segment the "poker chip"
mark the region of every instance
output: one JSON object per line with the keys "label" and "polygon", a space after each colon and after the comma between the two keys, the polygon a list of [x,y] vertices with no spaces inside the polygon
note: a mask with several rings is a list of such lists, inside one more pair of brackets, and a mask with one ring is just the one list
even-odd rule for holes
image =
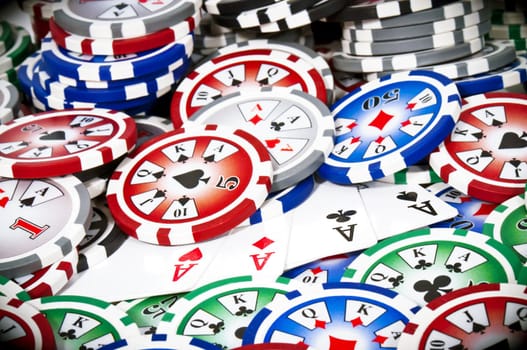
{"label": "poker chip", "polygon": [[27,275],[14,278],[14,281],[20,285],[30,296],[33,299],[45,296],[57,295],[61,290],[77,272],[78,253],[76,249],[74,249],[63,258],[51,265]]}
{"label": "poker chip", "polygon": [[117,304],[117,306],[126,312],[138,326],[142,335],[156,334],[157,326],[164,314],[168,312],[170,307],[178,300],[182,298],[187,293],[174,293],[176,294],[161,295],[157,295],[130,301],[122,301]]}
{"label": "poker chip", "polygon": [[340,21],[354,21],[389,18],[418,12],[446,5],[453,2],[452,0],[433,0],[429,1],[407,0],[385,1],[377,2],[361,1],[362,0],[353,2],[345,7],[334,16],[331,17],[331,20]]}
{"label": "poker chip", "polygon": [[6,21],[0,21],[0,55],[4,54],[5,52],[11,48],[14,42],[14,37],[12,31],[11,25]]}
{"label": "poker chip", "polygon": [[430,154],[429,162],[432,168],[444,181],[465,194],[489,202],[500,203],[524,191],[524,187],[527,180],[527,173],[522,171],[527,165],[525,149],[525,121],[523,112],[527,103],[527,99],[524,94],[512,93],[501,93],[497,92],[470,96],[464,99],[460,117],[455,127],[434,152]]}
{"label": "poker chip", "polygon": [[171,26],[143,36],[125,39],[101,38],[86,37],[67,32],[55,23],[53,18],[50,19],[49,24],[51,35],[54,41],[61,47],[77,53],[89,55],[126,55],[155,49],[179,40],[183,38],[194,31],[196,25],[200,22],[201,16],[199,11],[194,14],[183,21],[178,22]]}
{"label": "poker chip", "polygon": [[16,119],[8,125],[0,125],[0,134],[2,141],[0,145],[0,176],[15,178],[51,177],[83,172],[108,163],[124,155],[134,147],[136,139],[136,128],[133,119],[125,113],[102,109],[77,109],[40,113]]}
{"label": "poker chip", "polygon": [[308,177],[294,185],[291,186],[280,191],[271,193],[257,211],[246,220],[239,225],[240,226],[252,225],[266,221],[284,214],[294,209],[308,199],[314,188],[315,183],[314,176],[308,176]]}
{"label": "poker chip", "polygon": [[14,28],[15,41],[12,47],[0,56],[0,73],[3,73],[15,68],[22,63],[27,56],[32,53],[33,49],[33,44],[29,32],[22,27],[16,26]]}
{"label": "poker chip", "polygon": [[527,304],[527,299],[525,286],[509,283],[492,283],[470,286],[450,293],[436,299],[422,308],[410,321],[400,336],[399,345],[400,349],[422,349],[431,348],[439,344],[452,348],[462,347],[467,348],[488,348],[494,346],[500,347],[505,346],[510,349],[520,349],[525,346],[527,339],[522,313]]}
{"label": "poker chip", "polygon": [[89,56],[91,55],[80,55],[64,49],[60,47],[52,40],[51,36],[45,37],[41,42],[41,49],[42,59],[46,64],[49,70],[56,73],[70,77],[71,79],[93,81],[116,80],[133,78],[154,73],[162,67],[168,67],[174,62],[183,57],[189,57],[192,52],[193,46],[193,42],[192,35],[188,35],[179,40],[159,48],[129,55],[121,55],[117,57],[101,55]]}
{"label": "poker chip", "polygon": [[309,25],[327,17],[339,11],[345,4],[345,0],[319,0],[311,7],[303,11],[284,18],[275,22],[266,23],[259,26],[258,30],[263,33],[278,32],[298,28]]}
{"label": "poker chip", "polygon": [[521,39],[527,37],[527,24],[513,24],[503,25],[493,24],[491,29],[489,33],[489,36],[495,39]]}
{"label": "poker chip", "polygon": [[[32,297],[20,286],[12,280],[1,275],[0,276],[0,296],[5,296],[5,297],[17,299],[23,301],[28,301]],[[1,344],[1,337],[0,342]]]}
{"label": "poker chip", "polygon": [[257,137],[266,147],[272,159],[273,169],[272,192],[279,191],[295,184],[309,176],[321,165],[333,147],[334,123],[328,108],[321,101],[306,93],[296,90],[289,90],[272,87],[264,87],[257,92],[251,91],[241,91],[219,98],[200,109],[191,116],[191,121],[203,124],[210,124],[227,125],[231,127],[239,127]]}
{"label": "poker chip", "polygon": [[[274,300],[256,314],[247,328],[243,338],[243,344],[274,342],[282,342],[295,344],[302,343],[317,349],[346,348],[358,348],[369,346],[372,341],[386,348],[396,348],[398,341],[396,334],[400,333],[411,318],[419,308],[416,304],[405,297],[392,291],[372,285],[339,282],[319,285],[314,285],[310,288],[302,289],[290,292],[285,295],[285,299]],[[363,313],[364,308],[372,312]]]}
{"label": "poker chip", "polygon": [[283,0],[260,0],[256,2],[249,0],[207,0],[203,2],[203,6],[206,11],[211,14],[237,14],[243,11],[250,10],[269,5],[270,5]]}
{"label": "poker chip", "polygon": [[[412,26],[424,23],[437,22],[451,18],[462,16],[477,11],[484,9],[485,3],[483,0],[463,0],[461,1],[451,2],[443,6],[434,6],[426,10],[395,16],[383,18],[373,17],[364,20],[348,21],[345,22],[348,27],[359,29],[377,29],[392,28],[404,26]],[[391,5],[383,5],[387,6]]]}
{"label": "poker chip", "polygon": [[523,24],[527,23],[526,19],[527,19],[526,13],[521,11],[506,11],[502,9],[493,8],[492,11],[491,20],[493,24]]}
{"label": "poker chip", "polygon": [[314,284],[318,284],[340,282],[343,274],[347,266],[355,259],[359,252],[354,252],[354,253],[334,255],[313,261],[288,270],[283,273],[282,276],[287,278],[294,279],[307,286]]}
{"label": "poker chip", "polygon": [[269,303],[275,300],[283,300],[283,296],[288,292],[292,291],[296,285],[288,279],[282,278],[262,281],[248,276],[239,276],[210,283],[202,286],[188,293],[176,301],[162,317],[157,328],[157,332],[170,335],[177,334],[194,337],[214,344],[218,347],[229,348],[240,346],[245,333],[249,331],[248,325],[256,314]]}
{"label": "poker chip", "polygon": [[296,14],[307,11],[305,10],[315,4],[318,0],[286,0],[284,1],[277,1],[271,4],[241,12],[233,16],[221,14],[213,16],[215,22],[222,26],[232,28],[251,28],[263,25],[267,23],[274,22]]}
{"label": "poker chip", "polygon": [[149,349],[153,350],[162,349],[177,349],[200,350],[198,349],[207,350],[216,350],[219,348],[213,344],[204,341],[196,338],[173,334],[170,335],[155,333],[150,335],[138,335],[126,339],[122,339],[113,343],[104,346],[100,348],[101,350],[124,349],[137,349],[139,348],[145,350]]}
{"label": "poker chip", "polygon": [[413,71],[392,74],[362,85],[335,103],[331,108],[335,123],[336,132],[335,147],[316,173],[323,178],[338,184],[349,184],[371,181],[392,174],[418,162],[435,148],[452,130],[458,118],[461,104],[459,94],[453,82],[440,74],[424,71]]}
{"label": "poker chip", "polygon": [[[451,79],[456,79],[470,77],[498,69],[511,63],[516,60],[516,51],[509,41],[489,40],[485,42],[485,47],[480,51],[474,54],[454,61],[431,66],[418,67],[420,69],[433,71],[442,74]],[[364,78],[369,81],[376,79],[383,75],[394,72],[376,72],[372,73],[364,74]]]}
{"label": "poker chip", "polygon": [[184,79],[177,87],[171,102],[171,117],[175,126],[179,127],[197,110],[223,95],[250,88],[256,93],[262,86],[272,85],[301,90],[309,93],[326,103],[332,101],[334,79],[327,63],[313,50],[291,43],[284,43],[274,40],[256,39],[227,46],[218,50],[209,60],[199,66]]}
{"label": "poker chip", "polygon": [[93,201],[91,222],[85,236],[78,247],[79,253],[78,263],[76,265],[76,269],[79,273],[88,269],[107,259],[123,244],[127,237],[117,226],[114,219],[111,215],[104,198],[99,198]]}
{"label": "poker chip", "polygon": [[0,80],[0,124],[4,124],[14,119],[17,114],[19,109],[20,97],[18,90],[15,85],[5,80]]}
{"label": "poker chip", "polygon": [[432,170],[428,164],[416,164],[408,167],[408,168],[398,171],[393,174],[377,179],[379,181],[388,183],[399,184],[431,184],[436,183],[441,181],[441,178]]}
{"label": "poker chip", "polygon": [[484,229],[484,223],[489,215],[495,208],[497,204],[479,200],[462,193],[451,186],[441,181],[427,187],[427,190],[434,194],[436,196],[457,209],[458,215],[452,219],[440,222],[430,225],[430,227],[442,227],[462,229],[482,233]]}
{"label": "poker chip", "polygon": [[415,301],[420,305],[424,305],[445,294],[470,285],[483,283],[506,282],[515,283],[523,267],[519,259],[510,248],[491,238],[472,231],[443,228],[424,228],[387,238],[367,249],[350,263],[341,280],[365,283],[395,291]]}
{"label": "poker chip", "polygon": [[349,41],[368,42],[379,42],[393,40],[398,40],[419,37],[429,36],[461,29],[473,26],[486,21],[490,19],[490,10],[484,7],[482,10],[473,12],[460,16],[445,19],[438,21],[425,22],[420,24],[399,26],[399,27],[375,29],[356,29],[353,25],[347,26],[345,22],[342,31],[342,38]]}
{"label": "poker chip", "polygon": [[484,223],[482,233],[487,235],[501,242],[507,246],[512,248],[524,264],[527,260],[527,241],[525,233],[527,229],[527,210],[525,207],[525,194],[522,193],[507,200],[497,206],[487,217]]}
{"label": "poker chip", "polygon": [[156,32],[186,19],[199,11],[202,1],[198,0],[175,0],[167,3],[153,2],[146,3],[127,0],[112,0],[101,2],[80,2],[73,0],[62,1],[62,5],[53,12],[54,21],[66,31],[86,37],[101,38],[132,38]]}
{"label": "poker chip", "polygon": [[36,350],[43,349],[50,350],[55,349],[55,341],[53,331],[47,318],[28,302],[6,296],[0,295],[0,319],[2,320],[3,330],[0,336],[0,344],[9,348],[22,349],[32,349]]}
{"label": "poker chip", "polygon": [[55,98],[70,101],[77,101],[98,103],[102,103],[118,101],[126,101],[155,95],[156,96],[170,88],[186,74],[188,67],[188,59],[185,57],[173,62],[170,66],[168,73],[146,80],[136,80],[131,84],[118,87],[102,89],[85,89],[68,86],[54,79],[44,70],[40,70],[40,64],[37,63],[34,68],[32,82],[33,87],[40,85],[44,91]]}
{"label": "poker chip", "polygon": [[211,125],[197,126],[181,128],[152,139],[141,146],[132,156],[125,159],[118,167],[110,179],[107,190],[108,206],[119,227],[126,233],[142,241],[162,245],[175,245],[201,242],[225,233],[253,214],[265,199],[271,189],[272,166],[270,157],[264,145],[257,139],[243,130]]}
{"label": "poker chip", "polygon": [[336,69],[347,72],[355,72],[364,73],[390,71],[407,70],[415,69],[421,67],[434,65],[469,56],[482,50],[484,46],[484,38],[478,38],[453,46],[419,51],[411,53],[380,56],[365,56],[349,55],[342,52],[335,53],[332,58],[333,65]]}
{"label": "poker chip", "polygon": [[[3,194],[2,200],[3,214],[0,220],[2,224],[2,243],[0,251],[0,274],[10,278],[18,277],[32,273],[52,264],[63,258],[77,246],[85,235],[90,215],[89,197],[87,191],[79,180],[71,175],[59,178],[48,178],[29,180],[0,178],[0,188]],[[63,215],[48,215],[60,211]]]}
{"label": "poker chip", "polygon": [[521,84],[527,81],[527,56],[522,54],[517,56],[515,60],[509,64],[496,70],[468,77],[455,81],[461,96],[470,96],[500,90]]}
{"label": "poker chip", "polygon": [[137,148],[138,147],[150,139],[154,137],[170,131],[173,131],[174,129],[173,125],[170,119],[162,117],[150,115],[151,116],[135,116],[134,118],[136,125],[137,129],[138,137],[136,144]]}
{"label": "poker chip", "polygon": [[106,192],[107,183],[108,179],[105,177],[100,177],[96,176],[89,179],[83,179],[83,182],[89,194],[90,199],[93,199],[101,195]]}
{"label": "poker chip", "polygon": [[341,40],[343,52],[350,55],[371,56],[390,55],[408,53],[418,51],[448,47],[451,47],[461,43],[469,42],[471,40],[479,38],[489,32],[491,27],[490,21],[486,21],[476,25],[457,30],[426,36],[422,36],[414,38],[393,40],[386,41],[364,42],[351,41],[344,39]]}
{"label": "poker chip", "polygon": [[113,305],[101,300],[88,297],[64,295],[56,295],[28,301],[41,312],[49,322],[53,331],[57,348],[62,349],[98,348],[116,341],[139,335],[139,331],[137,327],[124,311]]}

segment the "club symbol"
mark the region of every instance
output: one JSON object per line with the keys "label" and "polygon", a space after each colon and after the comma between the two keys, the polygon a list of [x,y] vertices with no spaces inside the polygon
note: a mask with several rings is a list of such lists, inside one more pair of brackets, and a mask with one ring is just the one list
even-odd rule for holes
{"label": "club symbol", "polygon": [[271,122],[271,129],[275,131],[281,131],[281,128],[286,124],[283,122]]}
{"label": "club symbol", "polygon": [[451,264],[447,264],[446,267],[447,268],[449,272],[453,272],[458,273],[462,272],[461,268],[462,264],[458,262],[457,263]]}
{"label": "club symbol", "polygon": [[221,331],[225,329],[225,325],[223,321],[221,321],[216,324],[211,324],[210,323],[209,328],[212,329],[214,334],[218,334]]}
{"label": "club symbol", "polygon": [[394,288],[400,286],[400,284],[404,283],[404,279],[403,275],[400,275],[396,277],[391,277],[387,280],[392,283],[392,285]]}
{"label": "club symbol", "polygon": [[234,314],[237,316],[247,316],[253,313],[253,310],[249,309],[248,308],[244,306],[240,306],[239,310]]}
{"label": "club symbol", "polygon": [[64,332],[59,332],[59,336],[64,339],[67,340],[69,340],[76,339],[75,330],[76,329],[71,329]]}
{"label": "club symbol", "polygon": [[417,281],[414,285],[414,290],[418,292],[427,292],[424,296],[424,301],[429,302],[438,297],[442,295],[440,292],[447,293],[452,291],[454,289],[450,288],[449,289],[443,288],[448,286],[452,282],[449,276],[441,275],[436,277],[432,283],[426,280]]}
{"label": "club symbol", "polygon": [[334,219],[338,222],[346,222],[350,220],[351,216],[355,215],[357,211],[353,210],[350,210],[344,211],[340,209],[335,213],[331,213],[326,216],[327,219]]}
{"label": "club symbol", "polygon": [[419,263],[413,267],[416,269],[418,269],[427,270],[425,269],[432,266],[432,263],[428,262],[425,261],[427,260],[421,259],[417,262]]}

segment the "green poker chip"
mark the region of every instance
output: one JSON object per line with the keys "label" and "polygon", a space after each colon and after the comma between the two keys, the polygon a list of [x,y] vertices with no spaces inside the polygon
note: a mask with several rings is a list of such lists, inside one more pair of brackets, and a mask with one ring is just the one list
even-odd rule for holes
{"label": "green poker chip", "polygon": [[401,184],[432,184],[442,182],[442,180],[431,168],[428,164],[419,164],[415,165],[412,165],[404,169],[394,173],[385,177],[380,178],[377,180],[386,183]]}
{"label": "green poker chip", "polygon": [[95,349],[122,339],[130,338],[140,334],[138,327],[124,311],[114,305],[98,299],[81,296],[56,295],[28,301],[44,314],[54,332],[57,349],[67,350],[72,349]]}
{"label": "green poker chip", "polygon": [[360,254],[346,269],[341,281],[349,281],[367,283],[393,290],[415,301],[420,305],[425,305],[436,298],[450,292],[467,286],[485,283],[515,283],[524,269],[520,260],[510,248],[495,239],[475,232],[461,229],[441,228],[427,228],[404,233],[384,240]]}
{"label": "green poker chip", "polygon": [[12,29],[10,24],[6,21],[0,21],[0,54],[4,54],[6,52],[13,46],[14,42],[14,37]]}
{"label": "green poker chip", "polygon": [[522,262],[527,262],[527,209],[525,205],[525,194],[520,194],[509,199],[499,205],[489,214],[484,223],[482,233],[491,237],[509,247],[516,253]]}
{"label": "green poker chip", "polygon": [[273,281],[256,279],[250,276],[241,276],[216,281],[205,285],[187,294],[176,302],[162,318],[157,327],[157,332],[161,334],[177,334],[194,337],[216,345],[223,349],[229,349],[241,346],[243,335],[247,327],[255,315],[270,302],[284,296],[288,292],[298,289],[299,284],[287,278],[281,277]]}
{"label": "green poker chip", "polygon": [[0,274],[0,295],[7,296],[5,297],[15,298],[22,301],[26,301],[31,299],[30,295],[21,287],[17,283],[10,279]]}
{"label": "green poker chip", "polygon": [[127,301],[118,302],[117,306],[126,312],[131,319],[138,325],[141,334],[146,335],[156,333],[157,326],[164,314],[167,313],[171,306],[177,301],[183,297],[186,293],[177,293],[175,294],[159,295]]}
{"label": "green poker chip", "polygon": [[11,69],[13,69],[22,63],[26,57],[28,57],[34,50],[34,46],[32,42],[31,36],[28,31],[21,27],[15,27],[14,36],[15,40],[11,48],[2,55],[0,55],[0,73],[4,73]]}

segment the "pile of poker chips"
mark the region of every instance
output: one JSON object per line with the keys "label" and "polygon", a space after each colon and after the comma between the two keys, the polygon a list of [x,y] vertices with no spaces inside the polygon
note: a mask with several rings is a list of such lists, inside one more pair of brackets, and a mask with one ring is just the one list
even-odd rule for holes
{"label": "pile of poker chips", "polygon": [[55,4],[49,23],[50,32],[41,40],[39,53],[24,63],[20,75],[24,91],[29,101],[40,111],[70,108],[105,108],[119,110],[135,115],[150,111],[159,98],[169,93],[171,89],[187,72],[193,50],[193,31],[200,18],[201,1],[177,1],[165,7],[154,3],[142,4],[115,2],[86,2],[79,4],[73,1]]}
{"label": "pile of poker chips", "polygon": [[35,40],[37,44],[46,36],[49,31],[49,21],[52,16],[54,10],[60,5],[61,1],[59,0],[18,0],[19,7],[26,13],[30,15],[30,20],[33,32],[35,36]]}
{"label": "pile of poker chips", "polygon": [[[506,255],[508,257],[498,263],[494,263],[494,266],[502,266],[507,271],[505,260],[512,266],[513,273],[507,273],[508,283],[496,284],[480,285],[457,291],[446,293],[449,297],[439,298],[431,304],[423,305],[422,309],[428,312],[418,312],[415,301],[407,301],[403,293],[391,293],[383,288],[376,288],[361,284],[354,285],[344,279],[340,280],[345,270],[348,279],[358,278],[359,274],[355,271],[357,266],[364,266],[364,263],[350,265],[350,260],[342,272],[337,285],[314,286],[314,289],[307,286],[298,286],[285,279],[279,279],[280,286],[287,283],[287,299],[291,300],[290,304],[277,299],[275,303],[265,305],[265,311],[258,317],[254,315],[255,321],[247,327],[251,330],[240,340],[245,343],[245,348],[251,348],[249,343],[259,341],[261,335],[268,342],[291,341],[291,339],[298,342],[300,334],[294,334],[288,333],[294,323],[286,323],[285,316],[290,315],[299,324],[315,330],[326,329],[328,333],[324,333],[327,339],[331,336],[333,343],[349,346],[356,341],[366,341],[365,336],[347,336],[343,333],[332,333],[332,321],[337,309],[341,309],[340,304],[329,300],[341,300],[348,305],[353,305],[357,302],[356,298],[361,298],[361,302],[368,301],[367,305],[361,303],[370,310],[378,306],[377,302],[382,301],[384,306],[389,306],[389,317],[376,321],[387,321],[383,325],[389,326],[381,330],[377,328],[374,333],[372,327],[367,330],[372,332],[367,340],[373,339],[384,344],[393,343],[394,339],[389,336],[387,330],[393,330],[391,322],[395,322],[400,327],[397,317],[404,316],[403,324],[409,323],[410,327],[396,328],[403,331],[404,335],[400,341],[414,342],[417,337],[426,332],[421,330],[425,324],[436,322],[434,311],[444,313],[445,308],[452,307],[452,317],[460,317],[455,311],[460,299],[465,303],[467,299],[474,299],[479,308],[482,301],[489,302],[488,307],[496,308],[496,304],[492,304],[493,297],[510,299],[516,306],[518,310],[522,310],[522,303],[525,303],[525,297],[521,285],[517,286],[513,284],[516,279],[525,282],[517,271],[519,270],[517,259],[510,258],[506,249],[501,249],[494,256]],[[218,305],[209,300],[215,300],[214,288],[217,287],[222,296],[229,295],[232,299],[244,304],[243,308],[229,309],[235,311],[241,311],[240,316],[246,319],[248,314],[257,314],[260,309],[251,309],[245,302],[244,298],[247,294],[230,294],[231,291],[240,290],[237,279],[220,281],[212,285],[203,286],[185,297],[181,296],[182,301],[173,303],[179,297],[159,296],[164,298],[157,298],[157,302],[147,306],[149,300],[139,300],[135,303],[141,303],[142,309],[137,308],[133,311],[138,313],[147,309],[151,310],[152,305],[161,306],[158,314],[167,314],[162,319],[159,331],[150,337],[139,336],[134,326],[123,327],[122,322],[130,325],[132,321],[121,312],[117,311],[106,303],[100,300],[93,299],[89,300],[79,297],[72,298],[60,297],[48,299],[42,298],[31,303],[32,312],[40,315],[44,313],[49,318],[60,320],[68,320],[68,313],[73,313],[77,315],[87,313],[96,315],[107,324],[111,324],[110,328],[122,338],[112,345],[108,345],[108,348],[116,348],[133,347],[143,342],[149,346],[157,346],[170,344],[175,347],[184,345],[176,342],[177,335],[181,335],[191,331],[206,330],[202,337],[210,339],[211,343],[225,341],[232,341],[241,333],[233,331],[238,330],[234,321],[229,322],[225,313],[218,313],[199,303],[206,299],[212,309],[217,310]],[[478,247],[484,252],[491,251],[491,247],[500,245],[490,239],[488,246],[483,247],[473,242],[479,241],[472,234],[468,234],[461,230],[454,233],[447,231],[441,232],[442,234],[455,237],[460,236],[467,236],[467,243],[461,237],[459,241],[463,243],[463,249],[469,243]],[[485,324],[483,318],[472,319],[471,309],[464,313],[468,321],[462,319],[465,323],[469,321],[477,337],[483,337],[480,330],[497,325],[493,323]],[[294,317],[300,309],[297,302],[304,306],[312,306],[307,310],[322,311],[327,310],[326,317],[322,316],[315,319],[311,318],[308,320]],[[274,294],[269,295],[268,291],[274,284],[266,280],[263,284],[255,284],[250,286],[252,292],[258,295],[265,294],[264,300],[274,299]],[[520,319],[513,319],[503,325],[512,331],[509,341],[513,341],[515,336],[522,340],[521,336],[523,332]],[[216,348],[216,346],[199,340],[186,338],[186,346],[195,346],[199,348]],[[423,293],[430,292],[435,288],[437,293],[442,294],[447,288],[439,281],[429,281],[433,285],[423,289]],[[324,349],[326,343],[317,343],[317,336],[310,337],[304,333],[304,341],[316,349],[316,345]],[[463,341],[453,339],[445,331],[444,322],[433,332],[442,331],[444,338],[454,343]],[[345,320],[359,322],[353,326],[361,328],[365,321],[364,316],[358,309],[357,318]],[[276,317],[281,319],[275,323],[274,329],[266,334],[266,322]],[[50,333],[44,321],[40,321],[38,328],[49,339]],[[1,305],[21,304],[23,292],[17,291],[18,296],[16,301],[11,300]],[[518,253],[521,249],[521,242],[508,242],[506,236],[500,239],[508,245],[512,243]],[[102,335],[88,332],[83,339],[79,338],[78,343],[82,342],[91,337],[90,341]],[[304,269],[302,279],[314,281],[316,276],[316,270],[310,270],[311,274],[306,277]],[[396,243],[402,245],[401,241],[410,237],[399,236],[395,239],[387,241],[383,244]],[[425,236],[439,234],[439,231],[430,230],[412,236]],[[57,332],[67,330],[62,328],[58,321],[51,325]],[[179,317],[184,315],[189,309],[193,309],[188,313],[188,322],[181,321]],[[307,345],[301,344],[291,345],[291,348],[301,348],[305,349]],[[506,208],[515,208],[516,204],[505,203],[501,204]],[[508,309],[498,307],[498,311],[508,315]],[[142,325],[147,330],[152,331],[153,324]],[[369,251],[366,255],[373,255],[373,251],[380,251],[378,247]],[[74,334],[74,328],[70,328],[64,334]],[[276,348],[286,349],[287,345],[281,343]],[[498,226],[495,222],[490,221],[488,227]],[[418,315],[423,315],[426,321],[419,321]],[[392,280],[401,282],[402,280],[395,275]],[[322,301],[322,304],[312,304],[312,300]],[[251,277],[244,277],[239,280],[251,281]],[[211,291],[210,295],[200,294],[207,290]],[[407,342],[404,348],[401,344],[401,349],[410,347]],[[204,329],[195,325],[207,325]],[[425,270],[427,261],[421,265]],[[134,319],[134,323],[140,325],[139,321]],[[153,320],[158,320],[155,316],[151,316]],[[8,306],[1,309],[10,310]],[[172,331],[177,327],[180,327],[177,331]],[[507,232],[506,227],[501,232]],[[234,303],[233,307],[241,305]],[[345,308],[346,312],[353,310]],[[460,321],[457,326],[463,326]],[[437,309],[444,304],[444,308]],[[521,212],[515,215],[522,216]],[[264,302],[258,299],[259,304]],[[25,315],[25,312],[16,312]],[[41,314],[34,312],[40,310]],[[52,340],[47,344],[51,346]],[[32,313],[31,318],[36,318]],[[377,327],[382,327],[379,322]],[[366,264],[368,268],[372,264]],[[524,198],[519,195],[523,202]],[[434,236],[433,242],[437,241]],[[424,244],[425,240],[419,242]],[[126,303],[120,305],[125,307]],[[455,245],[454,248],[461,248]],[[118,318],[122,323],[117,322]],[[506,221],[502,219],[500,223]],[[382,269],[382,273],[387,272]],[[94,304],[99,305],[94,308]],[[179,334],[169,334],[173,332]],[[233,344],[233,348],[238,344]],[[320,305],[324,306],[319,309]],[[478,296],[480,292],[482,296]],[[71,325],[65,322],[66,325]]]}
{"label": "pile of poker chips", "polygon": [[33,52],[35,48],[29,32],[21,26],[12,25],[7,19],[0,22],[0,80],[6,80],[18,86],[17,70],[19,65]]}

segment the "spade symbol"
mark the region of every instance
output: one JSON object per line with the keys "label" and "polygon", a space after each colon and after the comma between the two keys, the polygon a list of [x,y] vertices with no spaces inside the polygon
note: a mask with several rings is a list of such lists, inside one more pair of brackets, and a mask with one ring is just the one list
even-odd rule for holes
{"label": "spade symbol", "polygon": [[204,181],[202,182],[207,183],[210,178],[201,179],[204,175],[204,171],[199,169],[196,170],[193,170],[179,175],[173,176],[174,181],[175,180],[183,186],[188,189],[191,189],[195,187],[199,184],[199,181]]}
{"label": "spade symbol", "polygon": [[24,199],[20,200],[21,206],[21,207],[25,206],[30,207],[32,206],[34,201],[35,201],[35,197],[34,196],[32,197],[28,197]]}
{"label": "spade symbol", "polygon": [[417,196],[418,196],[416,192],[410,192],[402,191],[404,192],[400,192],[400,193],[396,198],[401,200],[405,200],[414,202],[417,200]]}
{"label": "spade symbol", "polygon": [[508,132],[504,133],[500,144],[499,149],[523,148],[527,147],[527,133],[523,132],[521,136],[518,136],[516,133],[512,132]]}
{"label": "spade symbol", "polygon": [[65,140],[65,132],[61,130],[57,130],[59,131],[50,132],[52,133],[44,132],[40,138],[42,140],[54,141],[61,140]]}

